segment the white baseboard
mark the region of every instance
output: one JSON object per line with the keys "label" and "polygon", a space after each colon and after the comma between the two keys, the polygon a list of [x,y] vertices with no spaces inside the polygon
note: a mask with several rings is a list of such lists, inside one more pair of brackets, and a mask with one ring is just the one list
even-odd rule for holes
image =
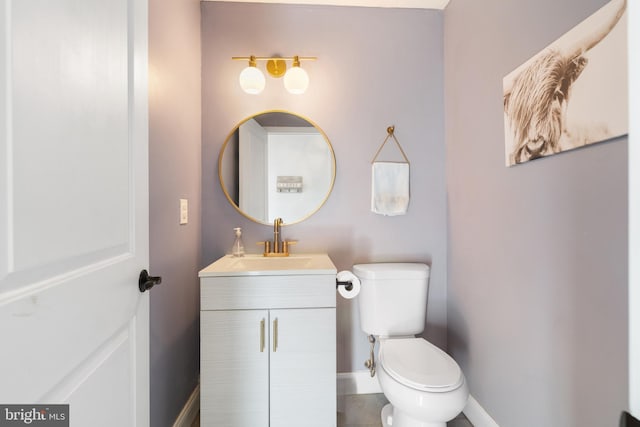
{"label": "white baseboard", "polygon": [[466,406],[463,411],[464,414],[468,420],[472,423],[474,427],[500,427],[496,422],[484,409],[473,396],[469,395],[468,401]]}
{"label": "white baseboard", "polygon": [[380,393],[382,392],[376,377],[371,377],[369,370],[363,370],[361,371],[349,372],[337,374],[337,392],[338,396],[353,394],[365,394]]}
{"label": "white baseboard", "polygon": [[200,407],[200,385],[198,384],[190,396],[188,400],[180,413],[174,423],[172,427],[190,427],[196,419],[199,413]]}
{"label": "white baseboard", "polygon": [[[376,377],[371,377],[368,370],[349,372],[337,374],[337,394],[340,396],[355,394],[362,394],[383,393]],[[474,427],[500,427],[484,409],[473,396],[469,395],[468,401],[463,411],[467,419],[472,423]]]}

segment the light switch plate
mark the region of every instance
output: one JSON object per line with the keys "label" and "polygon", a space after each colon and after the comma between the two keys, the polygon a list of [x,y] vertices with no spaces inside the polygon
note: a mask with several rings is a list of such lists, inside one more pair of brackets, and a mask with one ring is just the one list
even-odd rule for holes
{"label": "light switch plate", "polygon": [[184,225],[188,223],[188,200],[186,199],[180,199],[180,225]]}

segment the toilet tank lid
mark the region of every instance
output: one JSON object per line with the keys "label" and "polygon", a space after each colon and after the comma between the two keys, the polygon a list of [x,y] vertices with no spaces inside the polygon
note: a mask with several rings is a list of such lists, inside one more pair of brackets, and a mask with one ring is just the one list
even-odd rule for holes
{"label": "toilet tank lid", "polygon": [[353,273],[361,279],[422,279],[428,277],[429,273],[429,266],[422,263],[373,263],[369,264],[358,264],[353,266]]}

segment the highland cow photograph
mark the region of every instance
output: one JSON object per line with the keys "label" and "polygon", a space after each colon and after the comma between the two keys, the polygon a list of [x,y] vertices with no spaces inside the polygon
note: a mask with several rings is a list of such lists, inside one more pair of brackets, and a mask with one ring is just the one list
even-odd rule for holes
{"label": "highland cow photograph", "polygon": [[608,140],[628,133],[628,104],[626,18],[626,0],[613,0],[503,78],[503,91],[506,167],[573,149]]}

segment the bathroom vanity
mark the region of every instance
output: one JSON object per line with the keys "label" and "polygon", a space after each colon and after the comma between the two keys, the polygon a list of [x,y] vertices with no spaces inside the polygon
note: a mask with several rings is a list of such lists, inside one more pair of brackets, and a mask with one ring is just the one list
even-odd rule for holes
{"label": "bathroom vanity", "polygon": [[201,425],[207,427],[215,426],[236,427],[336,427],[336,297],[335,286],[336,268],[326,254],[303,254],[272,258],[255,255],[240,257],[225,256],[199,272],[201,287]]}

